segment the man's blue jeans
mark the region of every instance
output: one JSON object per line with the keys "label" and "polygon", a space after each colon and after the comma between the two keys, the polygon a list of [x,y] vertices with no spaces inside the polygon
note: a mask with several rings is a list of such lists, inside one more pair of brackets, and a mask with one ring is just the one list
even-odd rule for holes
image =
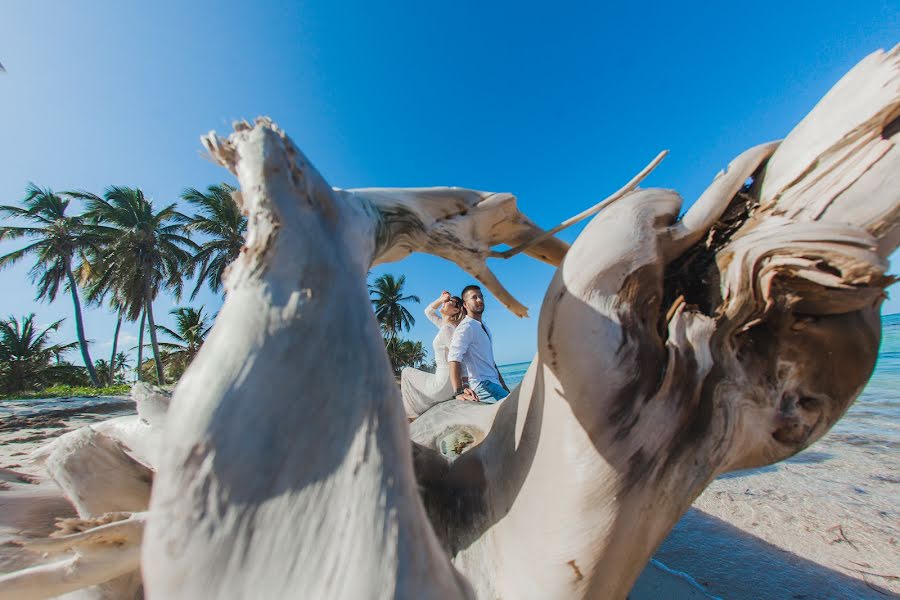
{"label": "man's blue jeans", "polygon": [[499,384],[491,381],[480,381],[472,388],[480,402],[491,404],[498,402],[508,396],[508,392]]}

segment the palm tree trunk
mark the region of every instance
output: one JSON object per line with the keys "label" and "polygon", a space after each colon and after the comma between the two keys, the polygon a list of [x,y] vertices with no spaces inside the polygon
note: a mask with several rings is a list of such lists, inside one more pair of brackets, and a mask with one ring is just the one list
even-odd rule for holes
{"label": "palm tree trunk", "polygon": [[148,290],[146,298],[146,312],[148,319],[149,331],[156,369],[158,384],[163,386],[165,382],[163,371],[157,340],[155,323],[152,310],[152,301]]}
{"label": "palm tree trunk", "polygon": [[109,368],[109,374],[108,379],[109,385],[114,385],[115,364],[117,349],[117,343],[122,321],[122,312],[120,308],[118,314],[117,323],[112,344],[112,350]]}
{"label": "palm tree trunk", "polygon": [[141,314],[139,331],[137,363],[137,380],[140,381],[142,377],[141,372],[143,353],[143,340],[146,315],[146,310],[142,310]]}
{"label": "palm tree trunk", "polygon": [[83,360],[87,369],[91,382],[94,387],[99,387],[100,383],[93,363],[90,356],[89,351],[85,337],[80,302],[77,291],[77,286],[71,268],[69,261],[67,259],[65,267],[74,306],[75,312],[76,332]]}

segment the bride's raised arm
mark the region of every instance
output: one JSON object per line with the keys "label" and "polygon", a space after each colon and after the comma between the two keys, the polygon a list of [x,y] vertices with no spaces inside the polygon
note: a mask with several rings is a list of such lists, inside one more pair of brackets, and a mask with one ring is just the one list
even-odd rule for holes
{"label": "bride's raised arm", "polygon": [[436,327],[441,328],[443,324],[442,318],[435,312],[442,304],[448,300],[450,296],[449,292],[444,291],[442,294],[424,309],[424,314]]}

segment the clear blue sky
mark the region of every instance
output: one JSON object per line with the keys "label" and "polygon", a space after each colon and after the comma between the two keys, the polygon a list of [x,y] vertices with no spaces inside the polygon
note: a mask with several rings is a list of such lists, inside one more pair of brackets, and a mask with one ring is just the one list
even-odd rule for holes
{"label": "clear blue sky", "polygon": [[[690,203],[729,160],[748,146],[784,136],[840,76],[868,53],[900,42],[900,4],[896,2],[757,2],[747,9],[736,3],[691,2],[582,7],[588,3],[362,2],[55,2],[33,0],[4,3],[0,32],[0,112],[5,117],[0,142],[0,203],[18,203],[28,180],[57,190],[79,188],[100,192],[109,184],[139,186],[159,203],[174,201],[182,189],[233,180],[225,171],[202,158],[198,136],[212,129],[227,134],[232,120],[268,114],[288,132],[333,185],[342,187],[455,185],[517,194],[521,208],[541,225],[551,226],[617,189],[662,148],[672,152],[644,185],[674,188]],[[498,363],[529,360],[535,349],[536,315],[552,270],[520,256],[492,266],[502,280],[532,311],[533,318],[519,321],[489,297],[486,317],[494,330]],[[0,315],[36,313],[41,324],[66,317],[59,341],[75,339],[70,298],[62,295],[53,305],[35,304],[25,265],[0,272]],[[430,256],[418,256],[375,270],[407,275],[408,290],[428,302],[444,288],[457,291],[471,280],[455,266]],[[103,309],[88,309],[86,327],[95,358],[108,357],[115,317]],[[432,326],[421,318],[409,336],[430,345]],[[159,299],[155,312],[168,324],[172,298]],[[197,301],[216,311],[221,301],[205,291]],[[126,347],[135,345],[137,326],[123,326]],[[890,299],[884,313],[900,312],[900,299]],[[7,253],[20,244],[1,243],[0,252]],[[578,228],[563,235],[573,240]]]}

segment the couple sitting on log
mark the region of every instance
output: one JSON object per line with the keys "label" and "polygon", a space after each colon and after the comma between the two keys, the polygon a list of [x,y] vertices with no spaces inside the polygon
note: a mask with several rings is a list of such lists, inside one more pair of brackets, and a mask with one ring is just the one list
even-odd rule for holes
{"label": "couple sitting on log", "polygon": [[425,309],[426,316],[440,330],[433,341],[436,369],[434,375],[411,368],[404,369],[401,374],[401,389],[404,405],[408,418],[416,418],[435,404],[451,399],[488,403],[494,403],[506,397],[509,391],[496,365],[493,355],[491,334],[482,319],[485,306],[482,292],[479,286],[469,285],[464,288],[459,298],[445,291]]}

